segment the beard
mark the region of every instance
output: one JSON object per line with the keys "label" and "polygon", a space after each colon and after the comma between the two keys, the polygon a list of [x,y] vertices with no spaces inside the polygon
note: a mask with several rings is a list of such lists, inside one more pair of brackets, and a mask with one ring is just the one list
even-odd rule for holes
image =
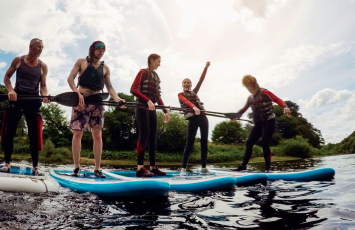
{"label": "beard", "polygon": [[96,59],[100,60],[101,59],[103,55],[97,55],[93,54],[93,57]]}
{"label": "beard", "polygon": [[31,51],[31,55],[37,57],[39,57],[41,54],[43,52],[35,49],[32,49]]}

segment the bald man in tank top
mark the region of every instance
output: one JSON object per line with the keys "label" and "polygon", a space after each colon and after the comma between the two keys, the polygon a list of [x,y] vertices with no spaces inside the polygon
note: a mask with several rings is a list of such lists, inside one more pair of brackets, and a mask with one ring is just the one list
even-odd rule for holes
{"label": "bald man in tank top", "polygon": [[[40,109],[42,104],[40,100],[22,101],[17,99],[17,95],[37,95],[47,96],[46,80],[48,69],[46,64],[42,62],[39,58],[44,47],[42,40],[35,38],[30,41],[29,52],[28,54],[20,57],[16,57],[12,62],[4,77],[4,82],[7,89],[8,90],[9,106],[4,113],[2,124],[1,137],[1,143],[4,150],[5,158],[5,164],[0,170],[0,172],[6,173],[10,173],[10,164],[13,147],[13,139],[16,133],[17,126],[23,114],[26,120],[30,142],[30,150],[32,158],[33,167],[32,174],[38,176],[45,175],[38,170],[38,155],[39,151],[43,150],[42,131],[42,118],[40,113]],[[16,81],[15,86],[13,89],[10,79],[16,71]],[[48,98],[43,98],[43,103],[49,103]]]}

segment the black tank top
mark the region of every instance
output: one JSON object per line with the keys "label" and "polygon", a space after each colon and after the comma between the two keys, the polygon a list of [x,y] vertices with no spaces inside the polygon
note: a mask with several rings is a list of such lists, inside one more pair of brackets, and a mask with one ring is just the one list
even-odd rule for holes
{"label": "black tank top", "polygon": [[25,56],[22,56],[20,66],[17,68],[16,73],[16,81],[14,91],[18,94],[35,95],[39,95],[39,83],[41,80],[41,68],[42,62],[40,59],[37,66],[35,67],[31,67],[27,65],[26,65],[24,60]]}

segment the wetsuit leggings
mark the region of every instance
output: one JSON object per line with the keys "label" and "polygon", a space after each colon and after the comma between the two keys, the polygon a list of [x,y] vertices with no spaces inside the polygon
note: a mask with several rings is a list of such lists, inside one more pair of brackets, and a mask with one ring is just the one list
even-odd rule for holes
{"label": "wetsuit leggings", "polygon": [[19,122],[23,114],[24,114],[26,121],[28,129],[28,133],[30,142],[30,150],[32,158],[33,167],[38,167],[38,161],[39,149],[42,148],[42,137],[41,139],[42,131],[42,120],[41,116],[37,113],[31,112],[23,112],[22,110],[15,108],[8,108],[5,114],[6,117],[3,123],[2,142],[2,146],[4,150],[5,158],[5,163],[10,163],[13,150],[13,139],[16,134],[16,130]]}
{"label": "wetsuit leggings", "polygon": [[275,128],[275,118],[274,118],[264,122],[256,122],[249,135],[248,139],[246,143],[246,149],[242,165],[245,166],[247,165],[251,157],[252,153],[253,147],[258,140],[262,137],[262,144],[263,152],[266,166],[266,170],[270,168],[271,160],[271,153],[269,145],[273,135]]}
{"label": "wetsuit leggings", "polygon": [[137,108],[135,109],[136,119],[139,131],[139,139],[137,145],[137,157],[138,165],[144,165],[144,160],[145,148],[147,141],[148,143],[148,147],[150,162],[150,166],[155,166],[156,143],[157,121],[157,117],[156,110],[153,111],[151,110],[141,108]]}
{"label": "wetsuit leggings", "polygon": [[198,127],[200,127],[201,139],[201,162],[202,168],[205,168],[207,163],[207,155],[208,133],[208,127],[209,125],[208,120],[206,115],[196,115],[190,118],[189,117],[188,130],[188,134],[186,146],[183,155],[183,168],[186,168],[188,163],[189,157],[193,147],[195,141],[195,137],[197,132]]}

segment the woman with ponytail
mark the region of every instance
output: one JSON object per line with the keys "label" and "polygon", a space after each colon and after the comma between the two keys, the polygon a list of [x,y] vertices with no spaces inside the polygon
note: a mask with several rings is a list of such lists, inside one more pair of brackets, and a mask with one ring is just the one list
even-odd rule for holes
{"label": "woman with ponytail", "polygon": [[[148,68],[140,70],[133,83],[131,89],[131,93],[136,97],[136,101],[140,103],[146,103],[150,109],[140,108],[136,108],[135,111],[136,118],[139,131],[139,139],[137,143],[137,158],[138,164],[136,173],[136,177],[166,176],[166,172],[162,172],[155,164],[156,143],[157,121],[157,116],[154,103],[158,103],[158,105],[164,105],[164,104],[161,98],[160,79],[155,70],[160,66],[161,58],[158,54],[151,54],[148,58]],[[150,162],[150,171],[144,168],[144,161],[145,147],[148,141],[148,147]],[[165,114],[165,123],[169,122],[170,118],[167,110],[163,110]]]}

